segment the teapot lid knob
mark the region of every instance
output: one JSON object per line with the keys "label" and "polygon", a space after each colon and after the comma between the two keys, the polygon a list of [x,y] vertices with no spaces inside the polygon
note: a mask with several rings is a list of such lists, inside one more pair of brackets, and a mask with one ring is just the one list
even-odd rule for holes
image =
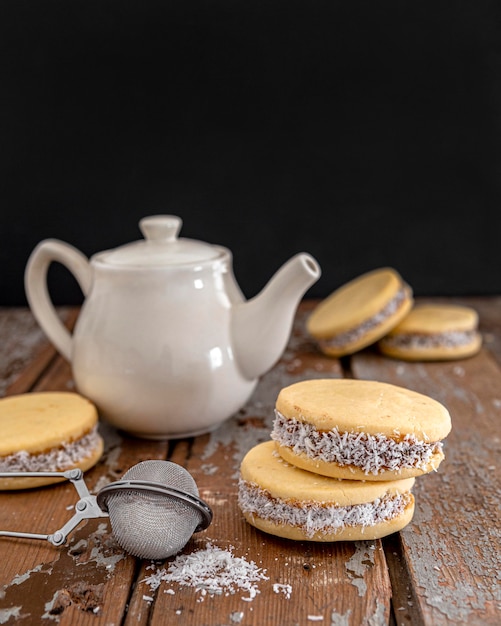
{"label": "teapot lid knob", "polygon": [[218,246],[188,238],[178,237],[183,222],[180,217],[173,215],[157,215],[143,217],[139,222],[139,226],[144,238],[95,255],[94,259],[104,264],[119,267],[141,268],[150,267],[166,267],[175,265],[198,264],[211,261],[229,254],[227,250]]}
{"label": "teapot lid knob", "polygon": [[161,242],[172,242],[176,240],[182,225],[182,220],[180,217],[172,215],[155,215],[142,218],[138,224],[143,235],[147,240]]}

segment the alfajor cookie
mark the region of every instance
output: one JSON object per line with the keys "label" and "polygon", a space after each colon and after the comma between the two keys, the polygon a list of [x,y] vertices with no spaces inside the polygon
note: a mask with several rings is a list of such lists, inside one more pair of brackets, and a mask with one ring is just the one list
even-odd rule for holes
{"label": "alfajor cookie", "polygon": [[330,356],[338,357],[351,354],[374,343],[384,336],[406,316],[413,304],[412,290],[404,281],[397,271],[391,268],[380,268],[364,274],[340,287],[318,305],[312,312],[306,322],[307,331],[316,342],[320,350]]}
{"label": "alfajor cookie", "polygon": [[414,510],[414,499],[411,490],[415,479],[381,482],[366,482],[350,480],[340,480],[308,472],[288,463],[277,453],[273,442],[269,441],[253,447],[246,455],[241,463],[238,496],[238,504],[245,518],[250,524],[263,531],[286,539],[326,542],[346,540],[368,540],[382,537],[402,529],[411,521]]}
{"label": "alfajor cookie", "polygon": [[276,443],[279,454],[287,461],[301,468],[324,475],[343,479],[381,481],[407,478],[421,475],[437,469],[444,457],[442,441],[451,430],[451,420],[447,409],[439,402],[427,396],[395,385],[374,381],[343,379],[319,379],[299,382],[282,389],[277,397],[274,422],[271,437]]}
{"label": "alfajor cookie", "polygon": [[[4,397],[0,401],[0,472],[61,472],[77,467],[84,471],[96,464],[103,452],[103,441],[98,432],[98,416],[95,406],[88,400],[76,393],[68,392],[40,392]],[[46,485],[56,482],[61,479],[49,477],[0,478],[0,490],[24,489]]]}
{"label": "alfajor cookie", "polygon": [[385,355],[400,359],[411,361],[431,361],[460,359],[472,356],[480,350],[482,343],[482,338],[478,330],[478,313],[473,309],[465,306],[437,304],[416,305],[402,321],[378,342],[378,349]]}

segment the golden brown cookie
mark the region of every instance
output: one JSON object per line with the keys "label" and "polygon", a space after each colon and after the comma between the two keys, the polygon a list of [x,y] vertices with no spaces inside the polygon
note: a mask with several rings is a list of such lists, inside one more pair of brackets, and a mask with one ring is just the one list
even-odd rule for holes
{"label": "golden brown cookie", "polygon": [[431,361],[460,359],[472,356],[480,351],[483,339],[478,331],[478,313],[473,309],[465,306],[437,304],[416,305],[402,321],[377,343],[382,354],[396,358],[411,361]]}
{"label": "golden brown cookie", "polygon": [[307,320],[307,331],[317,343],[321,351],[330,356],[338,357],[354,353],[374,343],[384,336],[406,316],[413,304],[412,290],[403,280],[397,271],[391,268],[381,268],[362,275],[339,288],[317,306]]}
{"label": "golden brown cookie", "polygon": [[448,411],[441,403],[429,397],[411,390],[382,382],[346,379],[320,379],[298,382],[281,390],[276,401],[276,416],[271,436],[276,442],[278,451],[285,460],[306,470],[337,478],[372,481],[401,479],[421,475],[437,469],[444,457],[442,441],[451,430],[451,419]]}
{"label": "golden brown cookie", "polygon": [[[78,467],[84,471],[96,464],[103,452],[103,441],[97,430],[98,416],[95,406],[88,400],[76,393],[68,392],[41,392],[15,395],[0,399],[0,472],[20,472],[63,471]],[[61,479],[47,477],[0,478],[0,490],[24,489],[46,485],[56,482]]]}
{"label": "golden brown cookie", "polygon": [[248,523],[263,531],[286,539],[326,542],[346,540],[368,540],[382,537],[402,529],[411,521],[414,510],[414,496],[410,493],[415,479],[381,482],[368,482],[349,480],[340,480],[315,474],[296,467],[284,461],[276,451],[274,443],[270,441],[255,446],[247,453],[241,464],[238,499],[239,506]]}

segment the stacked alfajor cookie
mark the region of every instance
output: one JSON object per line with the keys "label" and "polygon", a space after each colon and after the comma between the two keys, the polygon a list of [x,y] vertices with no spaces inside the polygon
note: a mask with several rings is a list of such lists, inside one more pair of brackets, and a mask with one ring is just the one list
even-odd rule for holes
{"label": "stacked alfajor cookie", "polygon": [[437,469],[443,458],[443,440],[451,430],[450,415],[444,406],[432,398],[404,388],[382,382],[340,379],[304,380],[282,389],[276,400],[275,419],[270,441],[257,445],[248,452],[241,464],[238,503],[247,521],[261,530],[282,537],[300,540],[326,541],[375,539],[402,529],[411,521],[414,510],[414,497],[411,490],[416,477]]}

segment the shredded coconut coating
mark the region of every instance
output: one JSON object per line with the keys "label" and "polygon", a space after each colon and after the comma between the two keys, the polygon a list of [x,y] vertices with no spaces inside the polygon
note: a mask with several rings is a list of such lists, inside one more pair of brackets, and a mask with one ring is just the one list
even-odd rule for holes
{"label": "shredded coconut coating", "polygon": [[402,514],[411,499],[410,492],[392,495],[387,494],[383,497],[371,502],[356,505],[344,506],[337,506],[333,504],[313,502],[292,502],[273,497],[270,493],[253,483],[239,479],[238,503],[242,511],[280,525],[288,525],[301,528],[309,539],[317,533],[329,534],[337,532],[347,526],[366,527],[390,520]]}
{"label": "shredded coconut coating", "polygon": [[334,337],[326,339],[317,340],[320,346],[335,348],[339,348],[356,341],[367,332],[373,328],[379,325],[398,310],[406,298],[408,286],[401,287],[393,299],[389,301],[381,311],[372,317],[366,320],[359,325],[343,333],[338,334]]}
{"label": "shredded coconut coating", "polygon": [[441,347],[452,348],[458,346],[466,345],[470,343],[475,339],[476,331],[472,330],[468,331],[452,331],[433,334],[398,334],[386,336],[382,341],[385,345],[398,347],[422,349]]}
{"label": "shredded coconut coating", "polygon": [[28,471],[32,472],[43,471],[63,471],[73,466],[81,460],[89,456],[99,443],[99,438],[97,425],[90,432],[78,440],[61,444],[61,447],[54,448],[45,453],[39,454],[32,454],[24,450],[22,450],[14,454],[0,458],[0,472],[19,472]]}
{"label": "shredded coconut coating", "polygon": [[406,468],[426,469],[434,455],[442,450],[442,442],[429,443],[419,440],[413,435],[407,435],[399,440],[390,438],[381,433],[373,435],[360,432],[341,432],[336,428],[326,431],[319,431],[311,424],[294,419],[288,419],[275,410],[276,416],[271,437],[281,445],[289,447],[297,454],[303,453],[315,460],[321,460],[328,463],[335,463],[341,466],[354,466],[361,469],[367,474],[377,475],[382,471],[396,471]]}

